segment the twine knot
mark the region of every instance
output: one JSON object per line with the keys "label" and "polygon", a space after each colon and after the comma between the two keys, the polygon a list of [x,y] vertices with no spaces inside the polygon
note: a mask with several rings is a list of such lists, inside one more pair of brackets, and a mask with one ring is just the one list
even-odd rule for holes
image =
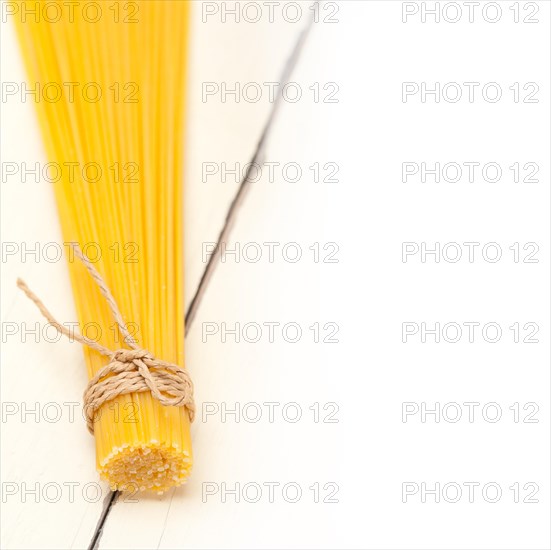
{"label": "twine knot", "polygon": [[187,370],[175,364],[158,359],[149,351],[138,346],[130,334],[114,299],[104,280],[77,245],[75,252],[99,287],[101,293],[106,300],[120,331],[131,349],[123,348],[113,351],[82,335],[71,332],[54,318],[41,301],[29,288],[24,281],[18,278],[17,285],[38,308],[42,314],[59,333],[68,336],[110,358],[109,363],[102,367],[89,382],[84,393],[84,410],[89,432],[93,434],[97,411],[106,403],[121,395],[150,391],[152,396],[164,406],[186,407],[191,423],[195,416],[195,406],[193,396],[193,384]]}
{"label": "twine knot", "polygon": [[144,349],[137,349],[135,350],[122,348],[113,352],[112,361],[117,361],[123,363],[127,363],[132,362],[136,359],[144,359],[142,358],[154,359],[153,355]]}

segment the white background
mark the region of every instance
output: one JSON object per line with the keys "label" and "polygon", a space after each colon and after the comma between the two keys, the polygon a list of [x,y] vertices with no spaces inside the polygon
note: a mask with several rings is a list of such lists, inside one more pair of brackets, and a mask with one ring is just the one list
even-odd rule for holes
{"label": "white background", "polygon": [[[549,128],[550,6],[548,2],[479,2],[470,23],[467,2],[453,3],[438,21],[421,11],[435,2],[357,1],[322,6],[292,77],[304,96],[294,104],[286,97],[273,124],[264,161],[299,164],[304,176],[293,184],[277,169],[271,183],[266,169],[252,186],[235,224],[228,246],[259,246],[264,252],[257,263],[230,255],[218,265],[187,339],[186,358],[203,411],[255,402],[264,413],[257,423],[230,415],[200,415],[193,427],[195,467],[189,484],[162,497],[120,498],[108,514],[99,548],[471,548],[549,548],[549,344]],[[203,82],[262,83],[277,80],[310,12],[302,1],[303,18],[291,24],[277,8],[272,21],[251,22],[218,12],[208,18],[198,1],[193,11],[186,187],[186,293],[188,304],[204,268],[203,243],[215,241],[237,184],[214,176],[203,182],[202,163],[248,163],[272,106],[266,94],[256,103],[218,95],[202,98]],[[93,444],[79,416],[73,423],[65,413],[54,423],[18,413],[2,417],[3,547],[8,548],[84,548],[90,543],[104,503],[82,496],[87,483],[96,483]],[[21,407],[78,401],[86,381],[80,348],[62,340],[55,344],[3,333],[2,400]],[[62,320],[75,318],[65,265],[18,255],[2,257],[2,322],[35,325],[37,312],[15,288],[15,277],[24,276]],[[15,176],[2,180],[2,241],[19,244],[62,242],[49,182],[22,181]],[[2,97],[2,162],[45,162],[32,101]],[[456,183],[412,176],[402,182],[402,163],[497,163],[503,171],[499,182],[486,182],[477,167],[473,183],[466,174]],[[263,322],[297,323],[304,333],[298,343],[288,343],[278,328],[271,343],[266,329],[257,343],[205,334],[207,327]],[[23,82],[24,73],[11,20],[2,24],[2,81]],[[405,242],[434,248],[434,244],[478,242],[472,263],[465,246],[458,262],[418,254],[402,259]],[[461,86],[464,96],[454,104],[442,96],[401,95],[404,82]],[[463,338],[452,344],[453,324],[437,344],[434,335],[413,334],[403,343],[403,323],[460,324]],[[455,405],[447,406],[445,414],[403,417],[404,402],[418,408],[458,403],[464,416],[454,423]],[[336,162],[338,183],[314,183],[310,165]],[[510,165],[538,164],[537,182],[514,182]],[[49,482],[63,488],[65,482],[77,483],[73,500],[65,490],[57,502],[48,502],[41,492]],[[313,342],[312,324],[338,326],[337,343]],[[537,324],[536,343],[514,343],[513,324]],[[503,256],[497,263],[485,260],[481,251],[485,243],[499,243]],[[299,243],[303,256],[294,264],[280,254],[284,244]],[[489,322],[501,326],[501,340],[490,344],[480,329]],[[299,403],[303,416],[295,423],[281,415],[284,404]],[[503,94],[498,102],[485,101],[482,87],[497,82]],[[289,482],[301,487],[302,497],[292,504],[281,490]],[[524,103],[526,83],[537,83],[536,103]],[[536,263],[525,263],[525,243],[537,243]],[[223,491],[248,484],[251,490],[239,498]],[[480,323],[471,342],[464,322]],[[280,243],[271,263],[265,242]],[[272,423],[264,402],[279,403]],[[482,407],[490,402],[500,406],[502,419],[492,423],[496,406]],[[456,5],[463,11],[458,23],[449,23]],[[465,82],[479,83],[470,102]],[[513,261],[513,243],[520,243],[520,262]],[[335,104],[322,101],[338,85]],[[466,402],[479,403],[470,422]],[[310,88],[316,82],[322,91],[317,103]],[[314,261],[313,243],[320,243],[320,261]],[[319,484],[321,502],[314,502],[313,484]],[[491,504],[496,485],[503,491],[500,500]],[[334,408],[336,403],[335,424],[323,421]],[[40,490],[23,498],[23,485]],[[523,502],[537,485],[536,502]],[[520,82],[520,102],[509,88]],[[314,421],[313,403],[321,407],[319,422]],[[271,503],[267,483],[277,484]],[[263,488],[258,503],[253,501],[256,486]],[[519,483],[520,503],[510,488]],[[336,488],[335,502],[322,502]],[[509,407],[520,406],[520,422]],[[6,496],[6,484],[18,491]],[[446,87],[453,100],[455,86]]]}

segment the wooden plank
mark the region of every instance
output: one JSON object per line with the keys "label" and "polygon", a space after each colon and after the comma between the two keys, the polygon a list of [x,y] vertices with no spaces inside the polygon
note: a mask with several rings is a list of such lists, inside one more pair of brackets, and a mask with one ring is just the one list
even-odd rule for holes
{"label": "wooden plank", "polygon": [[[402,24],[401,2],[343,2],[338,26],[315,26],[294,79],[303,84],[338,82],[340,103],[284,103],[269,144],[267,161],[299,163],[307,175],[313,162],[336,162],[340,167],[338,184],[289,183],[280,173],[271,184],[265,178],[254,185],[233,231],[230,246],[246,245],[253,258],[257,244],[265,254],[256,262],[228,255],[220,264],[187,341],[188,363],[193,372],[203,416],[193,427],[197,463],[189,485],[162,497],[115,505],[101,542],[101,548],[246,548],[311,547],[396,548],[544,548],[548,546],[549,377],[549,336],[546,330],[537,346],[519,346],[508,337],[495,346],[483,341],[453,345],[402,344],[401,323],[410,320],[498,321],[506,330],[516,320],[539,320],[544,326],[548,317],[548,261],[535,266],[402,262],[401,248],[403,241],[536,241],[547,251],[549,190],[547,186],[548,103],[517,107],[510,103],[445,105],[407,104],[400,99],[403,80],[487,79],[487,67],[504,86],[514,77],[548,83],[547,31],[543,25],[518,27],[509,19],[501,27],[478,25],[463,27]],[[542,177],[539,186],[519,189],[511,181],[492,187],[480,180],[468,186],[404,185],[401,181],[402,162],[411,159],[472,159],[496,159],[504,167],[518,158],[538,160]],[[536,401],[542,410],[538,424],[493,423],[402,423],[403,402],[498,402],[508,414],[510,403]],[[494,505],[479,497],[458,504],[402,501],[403,481],[434,483],[497,482],[505,495]],[[230,332],[222,342],[222,324],[280,322],[296,321],[303,329],[303,340],[291,345],[276,331],[276,342],[267,342],[267,332],[254,344],[254,326],[237,342]],[[222,408],[250,404],[246,416],[268,401],[284,404],[300,403],[305,417],[295,424],[279,417],[252,422],[243,414],[222,416]],[[301,243],[305,259],[295,263],[280,260],[266,261],[266,243]],[[308,327],[316,321],[339,323],[339,344],[313,344]],[[339,243],[338,264],[309,262],[309,243]],[[538,482],[540,502],[533,505],[514,503],[509,486],[530,481]],[[311,423],[309,403],[338,403],[338,423]],[[315,503],[310,486],[324,487],[329,481],[338,484],[337,503]],[[302,499],[292,504],[280,489],[292,481],[302,489]],[[503,55],[485,47],[489,32]],[[540,3],[541,22],[549,19],[549,5]],[[274,484],[274,502],[270,502],[269,483]],[[536,64],[533,51],[545,52]],[[131,533],[121,528],[132,521]]]}
{"label": "wooden plank", "polygon": [[[108,489],[98,483],[93,439],[87,434],[81,412],[81,396],[86,380],[84,359],[78,345],[63,340],[48,344],[47,339],[55,339],[54,331],[42,332],[44,325],[31,305],[15,287],[16,276],[25,276],[48,300],[62,320],[76,320],[69,289],[68,275],[61,260],[46,261],[43,253],[54,259],[62,241],[53,198],[49,184],[41,178],[37,182],[31,173],[23,184],[19,175],[2,180],[2,230],[3,242],[2,275],[2,486],[2,545],[7,548],[85,548],[93,533]],[[36,162],[43,166],[46,162],[35,117],[33,99],[21,102],[19,98],[2,104],[2,168],[9,162],[34,171]],[[2,22],[2,52],[12,52],[2,58],[2,81],[22,84],[25,77],[13,26]]]}

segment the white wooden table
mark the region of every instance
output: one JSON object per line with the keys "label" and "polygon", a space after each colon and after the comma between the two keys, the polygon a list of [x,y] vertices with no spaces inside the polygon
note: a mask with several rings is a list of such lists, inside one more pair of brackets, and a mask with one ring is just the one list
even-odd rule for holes
{"label": "white wooden table", "polygon": [[[230,251],[218,262],[186,339],[186,363],[193,376],[200,413],[192,428],[195,464],[189,484],[162,496],[119,497],[109,508],[110,494],[94,470],[94,444],[76,407],[86,380],[80,347],[7,331],[37,323],[36,311],[15,288],[16,276],[25,276],[62,318],[75,318],[64,261],[50,263],[15,254],[2,260],[2,546],[8,548],[322,548],[546,548],[549,544],[549,131],[549,3],[536,2],[540,24],[514,24],[513,2],[502,2],[504,19],[491,26],[478,15],[475,23],[423,24],[415,13],[403,23],[404,1],[350,1],[323,5],[304,43],[290,79],[304,94],[300,101],[282,100],[261,156],[262,176],[251,185],[233,226],[227,246],[239,249],[238,260]],[[274,23],[223,22],[218,15],[204,20],[200,2],[193,11],[186,180],[186,306],[190,304],[205,268],[204,247],[216,241],[240,182],[204,172],[252,160],[274,104],[268,101],[201,100],[203,82],[277,83],[308,22],[308,2],[299,2],[305,15],[293,24],[276,12]],[[2,184],[2,241],[44,245],[61,240],[51,189],[46,181]],[[540,82],[539,104],[402,101],[403,82],[470,81]],[[402,261],[403,242],[496,241],[505,245],[538,241],[539,264]],[[496,161],[508,175],[499,183],[402,183],[402,162]],[[11,162],[45,162],[32,103],[2,104],[2,156]],[[402,342],[403,322],[498,322],[508,336],[495,345],[482,341],[422,345],[418,337]],[[405,403],[497,402],[505,412],[502,422],[404,422],[402,412]],[[504,498],[492,505],[477,492],[473,502],[422,502],[418,495],[402,501],[405,483],[498,483]],[[2,80],[22,82],[24,75],[12,25],[2,24]],[[538,162],[540,184],[515,186],[506,167],[515,162]],[[517,322],[539,324],[538,345],[515,344],[507,327]],[[511,422],[512,404],[538,403],[537,423]],[[510,486],[537,483],[539,503],[515,503]],[[238,325],[239,343],[231,331]]]}

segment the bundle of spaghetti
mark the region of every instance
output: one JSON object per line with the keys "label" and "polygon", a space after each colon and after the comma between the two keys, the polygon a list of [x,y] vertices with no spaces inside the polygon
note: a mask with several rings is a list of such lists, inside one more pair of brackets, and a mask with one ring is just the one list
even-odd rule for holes
{"label": "bundle of spaghetti", "polygon": [[[137,344],[164,361],[184,366],[182,171],[186,62],[190,2],[184,1],[68,2],[43,2],[21,1],[15,20],[31,87],[38,91],[35,101],[47,156],[62,176],[53,184],[64,242],[76,242],[108,285]],[[124,394],[103,405],[96,415],[94,427],[98,471],[113,489],[162,491],[185,482],[192,466],[189,413],[185,407],[164,406],[148,392]],[[80,328],[98,325],[102,332],[90,336],[111,350],[127,348],[97,287],[81,263],[69,254],[69,270]],[[83,348],[90,379],[108,362],[96,350]]]}

